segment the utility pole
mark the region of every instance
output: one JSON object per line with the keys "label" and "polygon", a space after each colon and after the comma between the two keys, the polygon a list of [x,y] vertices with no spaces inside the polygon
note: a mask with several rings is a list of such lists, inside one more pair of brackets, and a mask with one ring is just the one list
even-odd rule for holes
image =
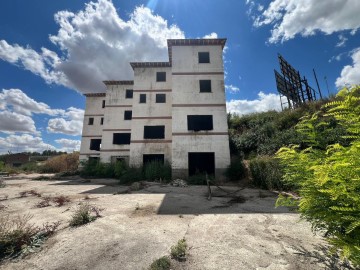
{"label": "utility pole", "polygon": [[325,76],[324,79],[325,80],[328,93],[328,97],[330,97],[330,94],[327,80],[327,76]]}
{"label": "utility pole", "polygon": [[313,67],[313,71],[314,75],[317,85],[318,90],[320,97],[320,99],[322,99],[322,95],[319,85],[315,70]]}

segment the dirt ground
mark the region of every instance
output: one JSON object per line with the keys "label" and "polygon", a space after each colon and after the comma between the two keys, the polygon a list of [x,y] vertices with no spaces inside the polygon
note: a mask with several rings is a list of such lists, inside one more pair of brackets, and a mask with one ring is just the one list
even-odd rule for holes
{"label": "dirt ground", "polygon": [[[31,214],[33,223],[40,225],[46,222],[61,221],[59,231],[46,242],[42,250],[17,261],[7,262],[0,265],[1,269],[147,269],[153,260],[169,254],[171,246],[184,237],[189,245],[187,260],[180,263],[175,261],[173,269],[286,269],[332,269],[330,263],[325,261],[321,250],[325,244],[321,237],[312,234],[309,223],[299,220],[299,215],[294,213],[283,207],[274,208],[276,194],[268,191],[247,188],[235,193],[244,200],[232,201],[227,197],[213,197],[211,201],[206,199],[207,186],[179,187],[152,185],[142,190],[125,194],[112,195],[116,192],[126,191],[127,187],[117,185],[114,180],[100,179],[85,182],[78,178],[70,180],[35,181],[31,179],[37,175],[20,175],[15,177],[5,178],[7,186],[0,189],[0,204],[5,205],[6,209],[0,210],[0,214]],[[75,208],[80,202],[84,202],[87,194],[89,203],[104,209],[101,218],[87,225],[75,228],[69,228],[68,223]],[[52,206],[37,209],[34,205],[42,199],[34,196],[20,198],[19,192],[34,189],[45,196],[65,195],[71,197],[71,203],[60,207]],[[225,195],[219,189],[213,188],[214,195]],[[223,187],[235,191],[237,187]]]}

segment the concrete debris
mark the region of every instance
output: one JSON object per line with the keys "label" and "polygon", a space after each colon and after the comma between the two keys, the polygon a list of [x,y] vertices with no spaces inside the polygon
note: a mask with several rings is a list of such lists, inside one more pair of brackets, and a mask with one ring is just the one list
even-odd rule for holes
{"label": "concrete debris", "polygon": [[187,187],[188,185],[186,181],[181,179],[178,179],[174,180],[171,182],[169,183],[173,186],[178,187]]}

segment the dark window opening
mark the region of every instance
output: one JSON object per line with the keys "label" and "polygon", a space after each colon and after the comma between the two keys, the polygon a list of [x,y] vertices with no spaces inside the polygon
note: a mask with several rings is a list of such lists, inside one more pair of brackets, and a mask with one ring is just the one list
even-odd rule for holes
{"label": "dark window opening", "polygon": [[90,117],[88,123],[88,125],[93,125],[94,121],[94,118]]}
{"label": "dark window opening", "polygon": [[143,157],[143,165],[145,165],[151,162],[155,162],[156,161],[161,163],[164,164],[164,155],[162,154],[144,154]]}
{"label": "dark window opening", "polygon": [[105,108],[105,100],[102,100],[102,108]]}
{"label": "dark window opening", "polygon": [[100,125],[103,125],[104,121],[104,118],[102,116],[100,120]]}
{"label": "dark window opening", "polygon": [[166,80],[166,72],[157,72],[156,75],[156,81],[159,82],[165,82]]}
{"label": "dark window opening", "polygon": [[211,92],[211,80],[200,80],[199,83],[200,81],[199,85],[200,83],[200,92]]}
{"label": "dark window opening", "polygon": [[187,116],[188,126],[188,130],[198,131],[203,130],[213,130],[213,119],[212,115],[189,115]]}
{"label": "dark window opening", "polygon": [[122,144],[130,144],[131,138],[131,133],[114,133],[113,136],[113,144],[121,145]]}
{"label": "dark window opening", "polygon": [[146,94],[140,94],[140,103],[146,103]]}
{"label": "dark window opening", "polygon": [[100,159],[99,157],[89,157],[88,159],[89,163],[93,163],[91,164],[97,163],[101,160]]}
{"label": "dark window opening", "polygon": [[166,94],[156,94],[156,103],[166,103]]}
{"label": "dark window opening", "polygon": [[90,142],[90,150],[100,151],[101,141],[103,140],[99,139],[91,139]]}
{"label": "dark window opening", "polygon": [[207,173],[209,175],[213,175],[215,172],[215,153],[213,152],[189,152],[188,155],[189,177],[190,176],[197,174],[203,174]]}
{"label": "dark window opening", "polygon": [[127,89],[126,92],[125,98],[129,99],[133,98],[133,90],[129,89]]}
{"label": "dark window opening", "polygon": [[124,120],[131,120],[132,118],[132,111],[124,111]]}
{"label": "dark window opening", "polygon": [[165,126],[144,126],[144,139],[161,139],[165,138]]}
{"label": "dark window opening", "polygon": [[210,59],[209,52],[199,52],[198,55],[199,63],[210,63]]}

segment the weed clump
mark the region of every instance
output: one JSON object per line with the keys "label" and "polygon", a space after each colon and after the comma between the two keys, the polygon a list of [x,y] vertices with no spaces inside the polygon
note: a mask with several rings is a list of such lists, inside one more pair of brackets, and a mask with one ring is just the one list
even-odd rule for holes
{"label": "weed clump", "polygon": [[181,239],[180,239],[176,245],[172,246],[170,251],[171,255],[172,258],[177,260],[180,261],[186,260],[186,254],[187,244],[185,238]]}
{"label": "weed clump", "polygon": [[55,197],[51,200],[56,204],[57,204],[58,207],[60,207],[70,202],[71,201],[69,197],[62,195]]}
{"label": "weed clump", "polygon": [[170,260],[167,256],[164,256],[160,258],[155,260],[150,266],[149,270],[170,270],[171,265],[171,261]]}
{"label": "weed clump", "polygon": [[79,226],[84,225],[93,221],[102,216],[100,213],[103,209],[96,207],[98,206],[94,206],[87,204],[80,204],[73,214],[69,224],[70,226],[75,227]]}
{"label": "weed clump", "polygon": [[51,198],[52,197],[43,197],[41,201],[36,204],[35,203],[35,207],[40,208],[42,208],[50,206]]}
{"label": "weed clump", "polygon": [[6,184],[4,180],[2,179],[0,179],[0,188],[5,188],[6,186]]}
{"label": "weed clump", "polygon": [[22,254],[26,254],[31,251],[35,248],[37,248],[50,236],[54,233],[60,224],[60,222],[48,223],[44,224],[42,228],[35,226],[29,222],[32,217],[31,215],[27,215],[12,217],[8,215],[0,215],[0,260],[7,258],[11,258],[16,257]]}
{"label": "weed clump", "polygon": [[32,196],[41,197],[41,194],[38,192],[34,190],[25,190],[27,191],[23,191],[19,193],[19,195],[22,199],[22,197]]}

